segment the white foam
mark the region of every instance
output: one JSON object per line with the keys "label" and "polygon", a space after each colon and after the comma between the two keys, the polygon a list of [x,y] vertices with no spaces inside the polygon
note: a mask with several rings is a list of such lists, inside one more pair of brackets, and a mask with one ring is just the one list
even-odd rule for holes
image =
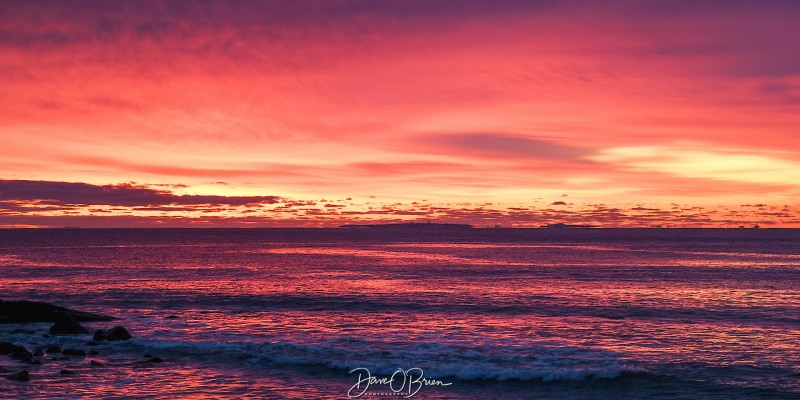
{"label": "white foam", "polygon": [[481,343],[465,348],[463,343],[431,343],[427,345],[371,342],[364,340],[353,344],[353,338],[338,337],[314,343],[270,342],[241,342],[140,341],[145,346],[197,356],[245,360],[250,364],[271,363],[290,365],[321,366],[337,370],[348,371],[358,368],[367,368],[374,374],[390,375],[399,368],[422,368],[427,376],[438,379],[447,377],[464,380],[537,380],[548,381],[614,378],[629,369],[612,353],[596,349],[582,348],[549,342],[510,347],[494,343]]}

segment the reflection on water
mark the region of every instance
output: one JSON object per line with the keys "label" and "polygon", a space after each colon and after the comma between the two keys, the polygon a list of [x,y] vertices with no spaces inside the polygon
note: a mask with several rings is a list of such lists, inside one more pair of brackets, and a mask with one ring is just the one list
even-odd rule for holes
{"label": "reflection on water", "polygon": [[[30,369],[38,378],[27,384],[0,382],[16,396],[65,393],[102,398],[113,393],[140,396],[190,397],[283,396],[299,398],[342,398],[354,381],[346,372],[360,366],[385,375],[399,368],[422,367],[429,375],[456,381],[451,387],[428,388],[423,398],[562,397],[581,398],[658,397],[661,391],[688,398],[724,396],[797,396],[800,385],[800,354],[793,348],[800,338],[800,273],[796,232],[687,232],[693,239],[650,231],[550,233],[511,230],[459,232],[457,237],[408,237],[398,233],[325,230],[304,231],[260,230],[136,231],[82,232],[36,231],[4,231],[0,249],[0,291],[4,298],[33,298],[118,316],[137,337],[130,342],[99,345],[101,368],[80,359],[68,361],[77,374],[67,377],[58,374],[63,362],[48,362]],[[41,339],[13,332],[10,325],[0,327],[5,336],[34,347]],[[169,361],[162,364],[142,363],[142,354],[157,354]],[[82,345],[86,338],[60,337],[51,340]],[[20,368],[10,360],[1,360],[6,368]]]}

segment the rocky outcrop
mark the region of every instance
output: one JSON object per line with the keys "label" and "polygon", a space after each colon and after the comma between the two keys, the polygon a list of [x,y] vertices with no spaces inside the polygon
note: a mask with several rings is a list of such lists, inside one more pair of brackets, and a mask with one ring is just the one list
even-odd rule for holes
{"label": "rocky outcrop", "polygon": [[81,349],[67,348],[62,351],[62,355],[75,356],[86,357],[87,353],[83,350]]}
{"label": "rocky outcrop", "polygon": [[24,347],[19,345],[12,346],[10,354],[13,359],[19,360],[25,362],[32,362],[32,353]]}
{"label": "rocky outcrop", "polygon": [[127,340],[132,338],[132,336],[127,330],[127,329],[121,326],[116,326],[108,331],[100,329],[96,331],[93,337],[93,341],[97,341],[97,342],[105,340],[110,341],[122,341]]}
{"label": "rocky outcrop", "polygon": [[85,328],[73,317],[69,315],[62,315],[49,330],[50,334],[55,335],[78,334],[83,334],[90,332]]}
{"label": "rocky outcrop", "polygon": [[11,380],[22,381],[29,381],[30,377],[29,376],[29,372],[27,371],[20,371],[20,372],[7,376],[6,378]]}
{"label": "rocky outcrop", "polygon": [[5,355],[10,354],[14,345],[11,342],[7,342],[3,341],[5,342],[0,342],[0,355]]}
{"label": "rocky outcrop", "polygon": [[41,302],[23,300],[17,301],[6,301],[0,300],[0,323],[52,322],[57,322],[59,318],[66,315],[71,317],[77,321],[83,322],[92,321],[110,321],[115,318],[109,316],[98,314],[74,310],[47,303]]}
{"label": "rocky outcrop", "polygon": [[[113,357],[106,361],[93,358],[101,353],[93,348],[110,349],[116,346],[109,346],[108,341],[124,341],[132,338],[131,334],[124,326],[118,326],[105,330],[97,330],[92,341],[86,341],[86,336],[69,339],[56,335],[89,334],[88,330],[82,325],[80,321],[109,321],[114,319],[108,316],[78,311],[42,302],[24,301],[0,301],[0,323],[31,323],[52,322],[49,333],[45,333],[37,326],[32,325],[21,328],[10,326],[3,328],[0,338],[6,339],[5,333],[11,333],[12,337],[28,335],[22,342],[0,341],[0,355],[7,356],[9,365],[15,365],[13,369],[0,366],[0,377],[17,381],[27,381],[31,379],[29,372],[20,368],[33,368],[35,380],[41,382],[52,376],[51,372],[40,374],[35,371],[59,371],[60,376],[76,374],[74,370],[64,368],[82,363],[99,372],[107,367],[114,367],[116,363]],[[60,340],[73,345],[82,341],[88,346],[100,346],[89,348],[70,347],[62,349],[59,345]],[[161,358],[147,355],[144,361],[139,361],[139,365],[163,363]],[[4,393],[0,388],[0,399],[5,398]],[[30,350],[24,346],[30,346]]]}

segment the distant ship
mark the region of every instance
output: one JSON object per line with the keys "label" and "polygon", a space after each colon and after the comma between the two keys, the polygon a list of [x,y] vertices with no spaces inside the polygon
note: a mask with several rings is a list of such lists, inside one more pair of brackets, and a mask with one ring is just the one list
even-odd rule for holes
{"label": "distant ship", "polygon": [[562,228],[575,228],[579,229],[594,228],[598,228],[598,226],[592,225],[569,224],[559,223],[552,223],[554,224],[549,224],[541,225],[541,228],[555,229]]}

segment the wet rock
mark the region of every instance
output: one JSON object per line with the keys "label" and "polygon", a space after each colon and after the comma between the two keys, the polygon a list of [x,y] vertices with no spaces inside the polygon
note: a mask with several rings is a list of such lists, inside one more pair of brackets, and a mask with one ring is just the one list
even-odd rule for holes
{"label": "wet rock", "polygon": [[56,334],[60,335],[69,334],[78,334],[89,333],[89,331],[85,328],[74,318],[68,315],[63,315],[65,316],[60,317],[50,329],[50,334]]}
{"label": "wet rock", "polygon": [[33,356],[43,356],[45,354],[43,350],[40,348],[34,349]]}
{"label": "wet rock", "polygon": [[50,345],[52,346],[48,346],[45,350],[45,353],[50,354],[59,353],[61,352],[61,348],[59,346],[55,345]]}
{"label": "wet rock", "polygon": [[96,360],[91,360],[90,363],[91,365],[96,366],[101,366],[104,364]]}
{"label": "wet rock", "polygon": [[18,360],[25,362],[32,362],[32,353],[26,349],[22,346],[15,345],[17,346],[13,346],[10,353],[12,358]]}
{"label": "wet rock", "polygon": [[93,337],[93,341],[101,341],[105,340],[110,341],[122,341],[127,340],[132,338],[132,336],[127,330],[127,329],[121,326],[116,326],[107,332],[101,329],[96,331]]}
{"label": "wet rock", "polygon": [[12,334],[35,334],[35,331],[30,329],[16,328],[11,331]]}
{"label": "wet rock", "polygon": [[65,369],[61,369],[59,373],[63,375],[75,374],[74,373],[74,372],[70,370]]}
{"label": "wet rock", "polygon": [[42,361],[37,359],[35,360],[33,360],[28,363],[28,364],[33,365],[41,365],[42,363]]}
{"label": "wet rock", "polygon": [[83,357],[87,356],[87,354],[84,350],[80,349],[68,348],[62,351],[62,354],[70,356],[79,356]]}
{"label": "wet rock", "polygon": [[88,342],[87,341],[86,345],[91,346],[96,346],[100,344],[100,343],[97,342],[93,340]]}
{"label": "wet rock", "polygon": [[164,360],[159,357],[153,357],[149,359],[148,358],[147,362],[155,363],[159,363],[164,362],[162,361]]}
{"label": "wet rock", "polygon": [[29,381],[30,377],[28,371],[20,371],[20,372],[7,376],[6,378],[11,380],[22,381]]}
{"label": "wet rock", "polygon": [[5,342],[0,342],[0,355],[5,355],[10,354],[13,347],[13,343],[3,341]]}
{"label": "wet rock", "polygon": [[6,301],[0,300],[0,323],[50,322],[56,322],[61,316],[66,315],[71,317],[78,321],[84,322],[89,321],[112,321],[112,317],[104,315],[74,310],[47,303],[23,300],[19,301]]}
{"label": "wet rock", "polygon": [[166,319],[176,319],[180,318],[176,315],[170,315],[166,317],[164,318]]}
{"label": "wet rock", "polygon": [[122,341],[131,339],[132,335],[128,331],[127,329],[121,326],[117,326],[112,328],[107,337],[106,340],[111,341]]}

